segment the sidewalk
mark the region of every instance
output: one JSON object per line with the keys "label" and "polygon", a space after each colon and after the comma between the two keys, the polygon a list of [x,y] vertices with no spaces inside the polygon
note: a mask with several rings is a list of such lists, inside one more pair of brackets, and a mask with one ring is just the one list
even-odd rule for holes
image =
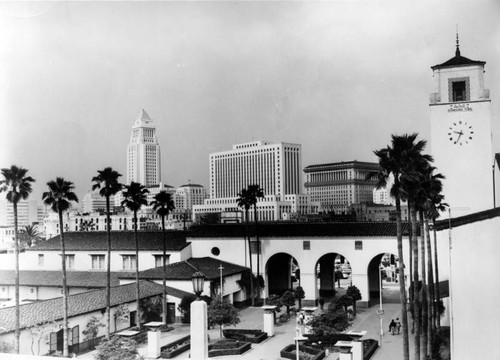
{"label": "sidewalk", "polygon": [[[252,349],[241,356],[223,356],[210,358],[229,360],[233,359],[250,360],[280,360],[280,350],[286,346],[294,343],[296,319],[292,319],[288,322],[283,324],[277,324],[274,336],[259,344],[252,344]],[[400,317],[400,304],[384,304],[383,331],[382,345],[373,355],[372,360],[401,360],[403,351],[402,345],[403,335],[391,335],[388,331],[388,325],[391,320]],[[357,309],[357,315],[350,330],[357,331],[366,330],[367,334],[362,339],[370,338],[379,341],[380,335],[380,323],[376,311],[380,308],[376,305],[370,308]],[[234,328],[263,329],[263,311],[259,308],[245,308],[240,311],[241,322]],[[175,329],[166,333],[162,333],[161,340],[162,346],[189,334],[191,328],[186,324],[175,324]],[[208,331],[211,340],[216,340],[220,338],[219,328],[217,327]],[[78,359],[92,360],[95,352],[79,355]],[[147,358],[147,344],[143,343],[138,352]],[[178,360],[189,359],[189,350],[174,359]],[[325,359],[330,360],[336,360],[336,356],[331,354]],[[412,348],[410,335],[410,350]]]}

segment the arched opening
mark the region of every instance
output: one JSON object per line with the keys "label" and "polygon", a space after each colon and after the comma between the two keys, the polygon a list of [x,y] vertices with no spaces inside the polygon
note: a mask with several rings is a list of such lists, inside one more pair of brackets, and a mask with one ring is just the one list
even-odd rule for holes
{"label": "arched opening", "polygon": [[273,294],[281,296],[286,290],[294,289],[300,285],[300,269],[297,260],[292,256],[286,253],[279,253],[270,257],[266,265],[268,295],[273,295]]}
{"label": "arched opening", "polygon": [[400,294],[398,278],[399,271],[398,264],[398,258],[396,255],[388,253],[381,253],[374,257],[369,263],[367,273],[368,273],[369,307],[380,303],[381,298],[380,296],[382,290],[382,303],[400,303]]}
{"label": "arched opening", "polygon": [[336,253],[329,253],[320,257],[315,266],[316,284],[317,294],[326,301],[334,297],[337,292],[341,289],[345,289],[352,284],[352,275],[351,266],[348,260],[343,255]]}

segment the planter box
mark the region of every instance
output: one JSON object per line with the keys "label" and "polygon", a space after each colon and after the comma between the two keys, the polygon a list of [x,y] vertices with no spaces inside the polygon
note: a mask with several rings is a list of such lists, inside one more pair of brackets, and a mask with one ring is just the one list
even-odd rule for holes
{"label": "planter box", "polygon": [[244,329],[224,329],[223,332],[224,337],[228,339],[238,340],[253,343],[259,343],[267,338],[267,333],[260,330]]}
{"label": "planter box", "polygon": [[[190,349],[190,345],[189,343],[187,344],[181,345],[190,339],[190,334],[186,336],[181,338],[164,346],[161,347],[161,358],[170,359]],[[175,350],[171,348],[176,347]],[[172,350],[167,350],[170,349]]]}
{"label": "planter box", "polygon": [[240,355],[247,351],[251,349],[251,343],[249,342],[234,340],[221,340],[209,345],[208,356],[210,357],[219,356],[236,355]]}
{"label": "planter box", "polygon": [[[308,354],[309,356],[306,360],[320,360],[325,358],[325,351],[320,349],[315,348],[301,345],[299,345],[299,351]],[[280,351],[280,355],[282,358],[286,358],[294,360],[296,359],[296,344],[291,344],[286,347]],[[300,360],[305,360],[305,356],[300,356]]]}
{"label": "planter box", "polygon": [[363,359],[365,360],[369,360],[378,348],[378,341],[377,341],[373,339],[367,339],[362,341],[363,345]]}

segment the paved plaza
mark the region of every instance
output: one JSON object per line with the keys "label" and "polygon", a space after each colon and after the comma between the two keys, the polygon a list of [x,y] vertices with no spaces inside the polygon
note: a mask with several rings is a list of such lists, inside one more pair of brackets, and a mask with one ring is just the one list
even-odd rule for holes
{"label": "paved plaza", "polygon": [[[274,336],[259,344],[252,344],[251,350],[239,356],[227,356],[213,357],[213,359],[221,359],[228,360],[232,359],[253,360],[274,360],[281,359],[279,350],[294,342],[296,322],[293,318],[285,323],[276,325]],[[402,335],[391,335],[388,331],[388,325],[391,320],[400,317],[400,305],[393,303],[383,304],[384,312],[382,346],[376,351],[372,358],[374,360],[402,360]],[[350,330],[359,331],[364,330],[368,332],[362,339],[372,338],[378,341],[380,336],[380,323],[376,312],[379,308],[378,304],[369,308],[362,308],[357,310],[357,315]],[[254,329],[263,329],[263,309],[249,307],[241,310],[240,315],[241,322],[235,327],[228,328]],[[189,334],[190,328],[188,324],[174,324],[174,330],[162,334],[161,341],[162,346]],[[220,338],[219,328],[217,327],[208,331],[211,340],[216,340]],[[396,285],[384,289],[384,296],[390,293],[394,296],[397,289]],[[93,352],[79,355],[77,359],[93,359]],[[147,348],[145,343],[138,349],[141,355],[147,356]],[[189,359],[189,350],[175,358],[179,360]],[[330,354],[326,359],[331,360],[338,359],[334,354]],[[410,334],[410,354],[413,348]]]}

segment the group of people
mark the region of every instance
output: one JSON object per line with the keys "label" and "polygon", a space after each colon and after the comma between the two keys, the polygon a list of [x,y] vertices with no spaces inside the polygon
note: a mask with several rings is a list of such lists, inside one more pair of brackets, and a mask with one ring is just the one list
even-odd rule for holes
{"label": "group of people", "polygon": [[397,330],[397,334],[401,333],[400,332],[401,326],[401,322],[400,324],[399,317],[398,319],[397,317],[395,322],[394,319],[391,319],[391,321],[389,325],[389,331],[394,335]]}

